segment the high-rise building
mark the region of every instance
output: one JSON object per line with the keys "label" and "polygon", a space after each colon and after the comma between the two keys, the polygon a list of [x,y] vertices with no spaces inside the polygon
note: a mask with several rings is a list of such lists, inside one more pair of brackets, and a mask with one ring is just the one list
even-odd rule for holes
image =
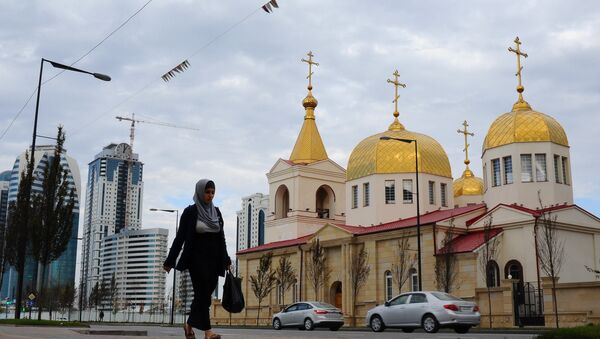
{"label": "high-rise building", "polygon": [[237,214],[237,251],[261,245],[265,243],[265,226],[266,214],[269,207],[269,195],[265,195],[261,193],[256,193],[242,198],[241,210],[236,212]]}
{"label": "high-rise building", "polygon": [[[166,284],[166,275],[163,269],[163,264],[167,254],[168,230],[160,228],[138,230],[128,229],[122,229],[119,233],[110,235],[103,238],[101,243],[100,274],[100,284],[104,283],[109,286],[114,273],[116,284],[116,295],[121,308],[128,306],[138,309],[142,307],[146,309],[156,308],[163,302]],[[109,300],[104,302],[104,308],[110,309]]]}
{"label": "high-rise building", "polygon": [[[8,195],[10,176],[11,170],[0,173],[0,243],[4,245],[5,243],[5,237],[8,208]],[[0,281],[4,281],[3,280],[4,267],[0,267]],[[2,246],[2,252],[0,252],[0,258],[3,258],[5,255],[4,250],[5,246]],[[6,263],[3,260],[2,263]],[[0,288],[2,287],[0,283]]]}
{"label": "high-rise building", "polygon": [[[74,283],[76,262],[77,238],[79,222],[79,200],[81,189],[79,169],[75,160],[67,155],[64,149],[60,162],[63,170],[67,172],[67,180],[69,184],[69,188],[74,189],[75,197],[75,208],[73,212],[72,236],[65,251],[59,258],[50,264],[46,274],[47,287]],[[35,163],[33,177],[32,194],[38,194],[42,192],[42,183],[44,171],[54,156],[55,145],[41,145],[36,147],[34,157]],[[7,203],[16,201],[21,173],[26,170],[26,163],[25,152],[18,156],[10,173],[10,178],[8,188]],[[23,286],[26,290],[40,289],[41,280],[41,268],[36,261],[27,258],[25,268]],[[12,267],[5,269],[0,298],[8,297],[12,299],[15,297],[17,277],[16,271]]]}
{"label": "high-rise building", "polygon": [[119,233],[122,229],[137,230],[141,227],[143,184],[143,165],[138,159],[138,155],[131,152],[131,147],[127,143],[116,144],[112,143],[104,148],[89,165],[85,207],[83,243],[83,249],[81,265],[81,288],[84,296],[88,296],[94,284],[100,280],[101,268],[100,264],[101,256],[100,250],[103,238]]}

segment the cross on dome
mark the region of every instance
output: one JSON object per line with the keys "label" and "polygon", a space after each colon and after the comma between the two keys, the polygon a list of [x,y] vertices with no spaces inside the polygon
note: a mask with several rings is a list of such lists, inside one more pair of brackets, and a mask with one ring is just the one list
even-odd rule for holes
{"label": "cross on dome", "polygon": [[392,101],[395,105],[394,116],[396,119],[399,115],[398,108],[398,102],[399,96],[398,91],[398,87],[406,88],[406,84],[400,83],[399,81],[399,77],[400,75],[397,69],[393,74],[395,78],[393,79],[395,80],[387,79],[388,84],[389,83],[393,84],[395,89],[394,100]]}
{"label": "cross on dome", "polygon": [[308,73],[307,79],[309,80],[308,86],[308,90],[312,90],[312,76],[314,73],[312,70],[312,65],[319,66],[319,64],[312,59],[314,56],[311,50],[307,53],[308,59],[309,60],[303,59],[305,58],[301,59],[301,61],[307,63],[309,68]]}
{"label": "cross on dome", "polygon": [[463,134],[464,134],[464,139],[465,147],[463,151],[465,152],[465,158],[464,162],[467,166],[467,169],[470,162],[468,155],[468,147],[470,146],[468,143],[468,136],[474,136],[474,133],[468,131],[467,129],[469,125],[468,124],[466,120],[465,120],[462,125],[464,126],[464,130],[462,130],[458,129],[457,132]]}
{"label": "cross on dome", "polygon": [[520,50],[521,43],[518,36],[514,40],[515,44],[515,48],[509,47],[508,51],[516,54],[517,58],[517,73],[514,75],[518,77],[518,82],[517,91],[519,94],[518,102],[513,105],[513,110],[522,110],[526,109],[531,110],[531,108],[527,102],[523,100],[522,92],[524,91],[524,87],[522,85],[522,71],[523,67],[521,65],[521,55],[525,58],[529,57],[526,53]]}

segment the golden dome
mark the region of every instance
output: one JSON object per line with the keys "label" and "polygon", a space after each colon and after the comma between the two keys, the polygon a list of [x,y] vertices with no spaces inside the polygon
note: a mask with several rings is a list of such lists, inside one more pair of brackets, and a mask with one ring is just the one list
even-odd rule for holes
{"label": "golden dome", "polygon": [[532,110],[528,105],[518,106],[518,101],[513,108],[513,111],[503,114],[494,121],[490,127],[483,144],[483,151],[496,147],[508,144],[522,142],[542,142],[547,141],[569,147],[567,136],[562,126],[553,118],[543,113]]}
{"label": "golden dome", "polygon": [[451,170],[447,154],[439,143],[429,136],[405,130],[396,117],[387,131],[365,138],[355,147],[350,156],[346,172],[348,181],[374,174],[391,173],[415,173],[415,147],[413,143],[406,143],[394,140],[379,140],[384,136],[403,139],[415,139],[418,143],[418,159],[419,173],[426,173],[451,178]]}
{"label": "golden dome", "polygon": [[457,197],[465,195],[483,195],[483,180],[475,176],[471,170],[467,167],[460,178],[456,179],[453,183],[453,187],[454,197]]}

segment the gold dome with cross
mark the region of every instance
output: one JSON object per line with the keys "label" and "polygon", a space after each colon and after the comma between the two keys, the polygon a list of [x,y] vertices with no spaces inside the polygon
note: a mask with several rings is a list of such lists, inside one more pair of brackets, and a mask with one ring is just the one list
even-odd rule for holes
{"label": "gold dome with cross", "polygon": [[398,88],[407,86],[398,82],[399,74],[396,70],[394,80],[387,80],[395,86],[395,96],[393,101],[395,105],[394,120],[386,131],[364,138],[354,149],[349,158],[346,175],[348,181],[375,174],[396,173],[415,173],[415,144],[393,140],[381,140],[381,137],[386,137],[411,140],[417,140],[418,161],[419,173],[426,173],[451,178],[451,169],[447,155],[442,146],[434,139],[426,135],[406,130],[404,126],[398,121]]}
{"label": "gold dome with cross", "polygon": [[469,167],[470,162],[469,158],[468,153],[469,144],[467,140],[468,136],[474,136],[474,133],[468,131],[468,124],[466,120],[463,122],[464,130],[457,130],[458,133],[464,134],[464,139],[465,147],[463,151],[465,152],[465,158],[464,162],[466,167],[461,177],[457,179],[453,182],[453,192],[455,198],[460,196],[471,195],[483,195],[483,180],[475,176]]}
{"label": "gold dome with cross", "polygon": [[543,113],[533,110],[527,101],[524,100],[522,94],[524,90],[521,81],[521,56],[525,58],[529,55],[520,50],[521,43],[518,37],[514,40],[516,48],[509,48],[509,51],[515,53],[517,57],[517,71],[516,75],[518,79],[517,93],[519,93],[517,102],[513,106],[512,111],[499,116],[491,125],[483,143],[483,151],[496,147],[512,143],[529,142],[551,142],[560,145],[569,146],[567,135],[560,123],[553,118]]}

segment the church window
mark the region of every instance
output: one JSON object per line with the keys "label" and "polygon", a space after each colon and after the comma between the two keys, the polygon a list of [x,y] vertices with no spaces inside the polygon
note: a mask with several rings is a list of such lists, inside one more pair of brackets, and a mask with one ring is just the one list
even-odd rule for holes
{"label": "church window", "polygon": [[504,184],[512,184],[513,182],[512,156],[503,157],[504,177]]}
{"label": "church window", "polygon": [[569,183],[568,177],[569,178],[567,170],[568,166],[568,161],[567,157],[562,157],[562,168],[563,180],[564,184],[568,185]]}
{"label": "church window", "polygon": [[487,272],[486,276],[487,282],[486,280],[487,287],[499,287],[500,285],[500,278],[499,267],[496,261],[492,260],[488,262],[486,270]]}
{"label": "church window", "polygon": [[413,203],[413,193],[412,195],[413,189],[412,180],[410,179],[406,179],[402,181],[403,187],[403,202],[406,203]]}
{"label": "church window", "polygon": [[446,207],[448,206],[447,201],[447,184],[445,183],[441,183],[440,188],[441,201],[441,205],[444,207]]}
{"label": "church window", "polygon": [[284,291],[283,286],[282,284],[278,284],[277,287],[277,304],[280,305],[282,304],[282,298]]}
{"label": "church window", "polygon": [[297,282],[294,282],[292,289],[292,300],[293,302],[297,302],[298,300],[297,291],[298,293],[298,286]]}
{"label": "church window", "polygon": [[385,286],[385,291],[386,295],[385,296],[385,300],[387,301],[391,299],[393,295],[393,282],[391,270],[390,272],[389,270],[385,272],[385,282],[384,280]]}
{"label": "church window", "polygon": [[429,188],[429,204],[435,204],[435,183],[434,181],[430,181],[428,182]]}
{"label": "church window", "polygon": [[536,181],[541,182],[547,181],[547,169],[546,158],[546,154],[535,154],[536,172]]}
{"label": "church window", "polygon": [[395,181],[393,180],[386,180],[385,183],[385,198],[386,204],[395,204]]}
{"label": "church window", "polygon": [[487,164],[484,163],[483,168],[483,172],[484,188],[484,192],[487,191],[488,182],[487,179]]}
{"label": "church window", "polygon": [[494,159],[491,161],[492,165],[492,186],[500,186],[501,184],[501,177],[500,160],[498,159]]}
{"label": "church window", "polygon": [[412,291],[419,291],[419,287],[418,274],[415,268],[411,268],[409,271],[410,276],[411,288]]}
{"label": "church window", "polygon": [[370,186],[368,182],[367,183],[363,183],[363,206],[366,207],[370,205],[370,190],[369,192]]}
{"label": "church window", "polygon": [[532,182],[533,180],[533,176],[532,159],[531,154],[521,154],[520,159],[521,157],[521,181],[524,182]]}
{"label": "church window", "polygon": [[561,172],[559,171],[560,165],[560,156],[555,154],[554,157],[554,165],[555,179],[556,183],[562,183]]}
{"label": "church window", "polygon": [[357,185],[353,185],[352,188],[352,207],[353,209],[357,208],[358,204],[358,187]]}

